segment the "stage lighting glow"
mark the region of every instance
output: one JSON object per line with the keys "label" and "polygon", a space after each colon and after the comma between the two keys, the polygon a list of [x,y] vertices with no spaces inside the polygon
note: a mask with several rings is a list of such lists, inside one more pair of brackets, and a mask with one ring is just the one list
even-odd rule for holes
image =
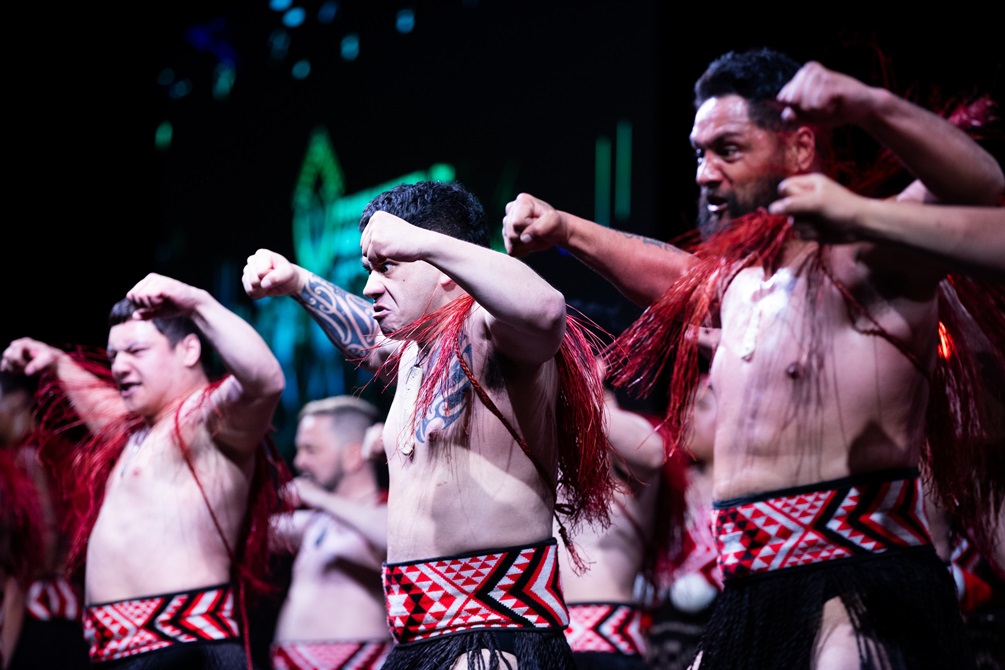
{"label": "stage lighting glow", "polygon": [[396,16],[396,28],[399,33],[406,34],[412,32],[415,26],[415,15],[413,10],[409,9],[401,9]]}
{"label": "stage lighting glow", "polygon": [[157,150],[164,151],[171,147],[170,146],[173,135],[173,125],[168,121],[163,121],[157,128],[155,132],[155,146]]}
{"label": "stage lighting glow", "polygon": [[283,25],[291,28],[299,26],[304,22],[306,15],[304,8],[294,7],[284,13],[282,20]]}
{"label": "stage lighting glow", "polygon": [[334,19],[338,11],[339,6],[337,2],[331,1],[322,3],[319,9],[317,16],[319,22],[325,24],[330,24]]}
{"label": "stage lighting glow", "polygon": [[354,34],[344,36],[341,42],[341,55],[343,60],[350,61],[355,60],[359,55],[360,48],[358,35]]}
{"label": "stage lighting glow", "polygon": [[302,80],[307,78],[309,76],[311,69],[311,64],[309,60],[301,59],[294,64],[291,69],[291,75],[296,79]]}

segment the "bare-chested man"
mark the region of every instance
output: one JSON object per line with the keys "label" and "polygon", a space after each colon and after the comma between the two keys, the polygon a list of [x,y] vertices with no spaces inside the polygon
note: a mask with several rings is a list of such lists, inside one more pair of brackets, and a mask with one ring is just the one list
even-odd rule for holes
{"label": "bare-chested man", "polygon": [[457,183],[425,182],[401,185],[373,199],[361,216],[363,265],[370,274],[362,300],[268,250],[259,250],[246,264],[243,284],[251,297],[289,295],[302,304],[350,360],[358,360],[397,383],[382,437],[389,469],[387,561],[383,576],[389,625],[398,643],[386,661],[385,668],[465,668],[480,655],[524,668],[571,668],[571,652],[562,632],[569,618],[561,592],[552,522],[557,493],[574,504],[568,511],[596,521],[605,515],[610,497],[606,439],[603,432],[602,386],[588,346],[575,347],[576,324],[568,321],[564,297],[521,261],[489,249],[489,230],[482,206],[474,196]]}
{"label": "bare-chested man", "polygon": [[300,409],[295,439],[296,453],[293,464],[298,476],[293,483],[295,512],[276,519],[276,551],[295,551],[290,584],[277,621],[271,653],[273,670],[367,670],[381,667],[393,643],[388,629],[381,582],[381,567],[386,554],[387,531],[386,470],[382,450],[379,462],[368,458],[363,447],[367,431],[379,418],[375,405],[354,396],[340,396],[310,401]]}
{"label": "bare-chested man", "polygon": [[[700,667],[969,667],[951,582],[935,554],[925,526],[918,469],[926,440],[924,419],[937,358],[939,285],[947,269],[900,246],[868,242],[832,246],[785,236],[788,231],[767,215],[737,218],[771,204],[784,177],[825,170],[818,146],[825,125],[853,123],[895,153],[918,180],[903,195],[951,203],[995,205],[1003,190],[1003,171],[989,154],[941,118],[889,93],[812,63],[800,67],[780,54],[758,50],[715,60],[696,84],[696,113],[691,139],[698,159],[699,221],[716,253],[700,256],[591,224],[523,193],[508,206],[504,226],[508,248],[517,255],[554,245],[564,246],[642,305],[654,304],[635,325],[681,323],[679,307],[721,326],[721,338],[709,373],[717,407],[714,459],[715,529],[725,584],[701,647]],[[651,345],[694,353],[686,337],[652,337]],[[683,418],[692,389],[679,384],[670,411]],[[697,380],[694,354],[673,371]],[[624,342],[643,343],[648,333],[635,329]],[[745,259],[737,256],[744,245],[760,252]],[[776,239],[760,226],[775,225]]]}
{"label": "bare-chested man", "polygon": [[612,463],[612,474],[620,484],[611,506],[610,527],[586,527],[577,537],[576,544],[590,568],[581,574],[572,569],[566,551],[560,551],[563,587],[571,619],[566,635],[573,650],[578,670],[597,668],[612,670],[646,669],[649,610],[658,544],[657,522],[664,514],[658,508],[663,494],[662,467],[665,457],[662,439],[653,422],[641,414],[621,407],[613,390],[607,388],[606,399],[608,437],[617,456]]}
{"label": "bare-chested man", "polygon": [[[82,509],[82,530],[76,537],[86,541],[84,618],[92,662],[102,667],[183,668],[248,668],[250,652],[241,642],[236,555],[247,557],[243,528],[272,416],[285,383],[281,367],[258,332],[205,291],[159,274],[148,274],[111,311],[107,348],[111,378],[99,376],[104,367],[28,337],[12,341],[3,354],[2,369],[55,380],[94,439],[79,449],[73,473],[90,488],[92,507]],[[229,374],[212,384],[203,360],[212,345]]]}

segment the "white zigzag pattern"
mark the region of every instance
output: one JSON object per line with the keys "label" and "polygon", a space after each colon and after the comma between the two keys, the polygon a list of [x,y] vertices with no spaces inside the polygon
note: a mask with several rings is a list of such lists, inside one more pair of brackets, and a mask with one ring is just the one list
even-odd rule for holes
{"label": "white zigzag pattern", "polygon": [[[96,650],[97,636],[93,621],[85,621],[85,635],[92,646],[92,652],[99,651],[102,658],[117,658],[154,650],[178,643],[193,642],[202,639],[226,639],[237,634],[237,625],[232,615],[233,599],[230,591],[218,610],[209,615],[210,610],[221,591],[217,589],[193,595],[184,594],[171,597],[167,605],[154,621],[150,620],[162,599],[158,598],[133,600],[95,608],[92,613],[98,624],[110,632],[114,638],[106,642],[104,649]],[[193,603],[190,615],[184,616],[183,620],[202,632],[205,637],[197,637],[175,626],[170,620],[189,603]],[[146,628],[155,628],[171,638],[167,641]],[[225,629],[218,626],[211,616],[223,618]]]}
{"label": "white zigzag pattern", "polygon": [[[834,545],[825,537],[811,527],[832,492],[822,491],[813,493],[763,501],[741,506],[736,513],[771,537],[765,546],[758,548],[749,568],[755,572],[771,570],[851,556],[850,549]],[[898,501],[908,486],[921,486],[917,480],[903,480],[884,485],[884,495],[873,506],[873,511],[858,517],[859,522],[875,528],[884,536],[899,538],[905,545],[914,546],[924,541],[903,524],[899,514],[891,515],[890,510],[899,508]],[[833,516],[825,524],[828,529],[867,551],[883,550],[885,544],[868,536],[847,522],[860,502],[861,490],[853,486],[839,504]],[[734,521],[722,521],[719,537],[722,547],[721,561],[726,568],[738,564],[747,551],[743,532]],[[925,529],[927,535],[928,527],[921,496],[916,495],[913,515]]]}
{"label": "white zigzag pattern", "polygon": [[272,660],[274,670],[367,670],[381,667],[390,650],[390,646],[379,642],[350,642],[334,641],[332,642],[286,642],[279,646],[282,652],[274,651]]}
{"label": "white zigzag pattern", "polygon": [[[484,584],[486,576],[496,568],[504,554],[495,553],[461,560],[433,561],[398,567],[405,579],[419,589],[432,604],[417,626],[420,634],[439,634],[456,622],[467,626],[488,625],[496,627],[516,627],[520,625],[502,617],[499,613],[483,605],[473,594]],[[515,613],[534,622],[539,622],[539,615],[516,597],[509,593],[518,577],[523,576],[532,558],[540,549],[531,548],[520,551],[518,557],[490,591],[490,596]],[[549,578],[556,569],[557,554],[554,547],[547,547],[539,571],[527,588],[555,612],[566,612],[563,601],[549,590]],[[409,606],[409,596],[396,582],[389,584],[386,595],[389,622],[393,628],[405,628],[412,612]]]}
{"label": "white zigzag pattern", "polygon": [[610,608],[605,605],[572,605],[570,609],[570,622],[566,630],[566,638],[574,652],[591,651],[605,652],[610,651],[611,645],[595,630]]}

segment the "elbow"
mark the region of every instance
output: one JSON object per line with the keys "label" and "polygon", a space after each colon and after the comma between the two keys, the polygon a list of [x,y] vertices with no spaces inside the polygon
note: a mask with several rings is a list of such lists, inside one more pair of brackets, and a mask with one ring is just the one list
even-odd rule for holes
{"label": "elbow", "polygon": [[551,296],[541,302],[538,322],[542,334],[550,335],[556,352],[560,347],[566,331],[567,319],[567,305],[563,294],[555,290]]}
{"label": "elbow", "polygon": [[544,330],[557,333],[559,341],[564,336],[567,314],[567,306],[564,295],[557,290],[553,290],[551,295],[547,299],[542,302],[541,321],[544,326]]}
{"label": "elbow", "polygon": [[263,396],[279,398],[285,389],[285,376],[277,360],[267,374],[263,376],[261,386]]}

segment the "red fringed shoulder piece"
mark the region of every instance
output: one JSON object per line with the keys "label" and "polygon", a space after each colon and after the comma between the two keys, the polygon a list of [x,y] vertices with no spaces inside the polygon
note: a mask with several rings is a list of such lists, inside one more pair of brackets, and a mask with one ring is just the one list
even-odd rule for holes
{"label": "red fringed shoulder piece", "polygon": [[559,480],[558,485],[559,496],[566,508],[562,510],[572,531],[582,523],[605,527],[610,523],[609,512],[614,490],[614,479],[610,476],[611,460],[611,448],[608,440],[604,416],[604,390],[589,332],[577,318],[570,314],[567,318],[566,333],[556,359],[560,382],[558,413]]}
{"label": "red fringed shoulder piece", "polygon": [[[1005,500],[1005,353],[1005,286],[956,274],[942,281],[938,297],[942,353],[931,376],[926,419],[926,444],[921,464],[940,499],[970,529],[980,549],[988,552]],[[698,381],[698,343],[691,330],[699,325],[713,325],[719,299],[738,269],[761,264],[772,275],[781,249],[790,235],[785,219],[756,213],[736,220],[732,226],[694,248],[697,261],[687,275],[673,285],[609,347],[607,354],[613,384],[640,395],[648,394],[662,373],[670,374],[668,412],[662,428],[670,454],[686,445],[689,433],[692,392]],[[843,295],[850,315],[863,315],[875,326],[861,332],[886,339],[920,366],[905,344],[885,331],[835,278],[821,259],[810,271],[823,273]]]}
{"label": "red fringed shoulder piece", "polygon": [[990,555],[1005,500],[1005,286],[977,280],[968,276],[954,275],[941,282],[939,302],[940,340],[939,354],[932,380],[926,420],[927,449],[924,453],[927,480],[931,482],[943,505],[955,514],[960,525],[968,529],[981,553]]}
{"label": "red fringed shoulder piece", "polygon": [[[40,455],[55,477],[66,511],[64,530],[69,536],[68,569],[73,572],[83,569],[87,542],[103,502],[105,484],[130,436],[145,424],[141,417],[126,414],[107,418],[111,421],[97,433],[89,433],[84,421],[72,407],[61,383],[51,375],[43,375],[36,395],[38,424],[35,436],[41,446]],[[269,520],[273,514],[291,509],[279,492],[292,477],[275,445],[267,436],[256,456],[246,512],[238,548],[229,547],[221,531],[220,537],[231,557],[235,580],[250,593],[273,591],[276,587],[269,578],[270,562],[268,546]],[[112,389],[114,385],[104,351],[97,349],[78,348],[70,353],[77,364],[93,375],[97,386]],[[179,430],[180,406],[174,417],[176,442],[208,506],[202,484],[190,458],[190,451]],[[203,399],[221,383],[222,379],[203,389]],[[209,510],[216,523],[215,511],[210,506]],[[87,417],[91,420],[103,417]]]}
{"label": "red fringed shoulder piece", "polygon": [[[70,403],[62,383],[51,374],[46,372],[40,379],[36,397],[37,417],[35,438],[40,446],[40,458],[52,473],[65,513],[63,524],[68,540],[67,569],[71,573],[83,570],[87,542],[103,501],[105,484],[130,435],[144,424],[142,418],[126,416],[87,417],[109,421],[97,434],[92,434]],[[79,347],[69,352],[76,363],[95,378],[91,384],[95,387],[112,391],[115,387],[106,355],[101,349]]]}
{"label": "red fringed shoulder piece", "polygon": [[[455,300],[401,331],[404,338],[438,343],[439,350],[430,355],[432,363],[420,386],[415,417],[422,417],[443,390],[451,359],[457,359],[479,398],[503,423],[535,466],[544,481],[555,489],[557,502],[555,508],[561,534],[575,566],[582,568],[586,566],[577,555],[569,537],[583,522],[606,527],[610,522],[609,514],[615,483],[610,474],[610,445],[607,439],[604,418],[604,391],[588,331],[575,316],[568,315],[566,332],[555,359],[559,378],[559,395],[556,406],[558,473],[557,482],[552,482],[547,470],[536,460],[522,437],[498,410],[473,374],[459,349],[461,332],[475,303],[470,295]],[[391,363],[396,369],[401,348]],[[439,355],[444,349],[454,355]]]}
{"label": "red fringed shoulder piece", "polygon": [[775,216],[760,210],[735,220],[730,226],[693,247],[695,261],[690,270],[677,281],[605,350],[611,383],[639,397],[648,395],[665,372],[670,375],[666,418],[660,427],[669,457],[686,446],[690,431],[691,403],[699,378],[699,344],[695,332],[701,326],[717,326],[719,301],[733,278],[744,267],[763,266],[767,275],[772,275],[777,268],[781,251],[793,233],[787,217]]}
{"label": "red fringed shoulder piece", "polygon": [[39,494],[30,476],[17,462],[18,455],[16,447],[0,448],[0,573],[14,578],[25,588],[33,575],[33,571],[39,566],[44,565],[44,545],[43,538],[44,514]]}

